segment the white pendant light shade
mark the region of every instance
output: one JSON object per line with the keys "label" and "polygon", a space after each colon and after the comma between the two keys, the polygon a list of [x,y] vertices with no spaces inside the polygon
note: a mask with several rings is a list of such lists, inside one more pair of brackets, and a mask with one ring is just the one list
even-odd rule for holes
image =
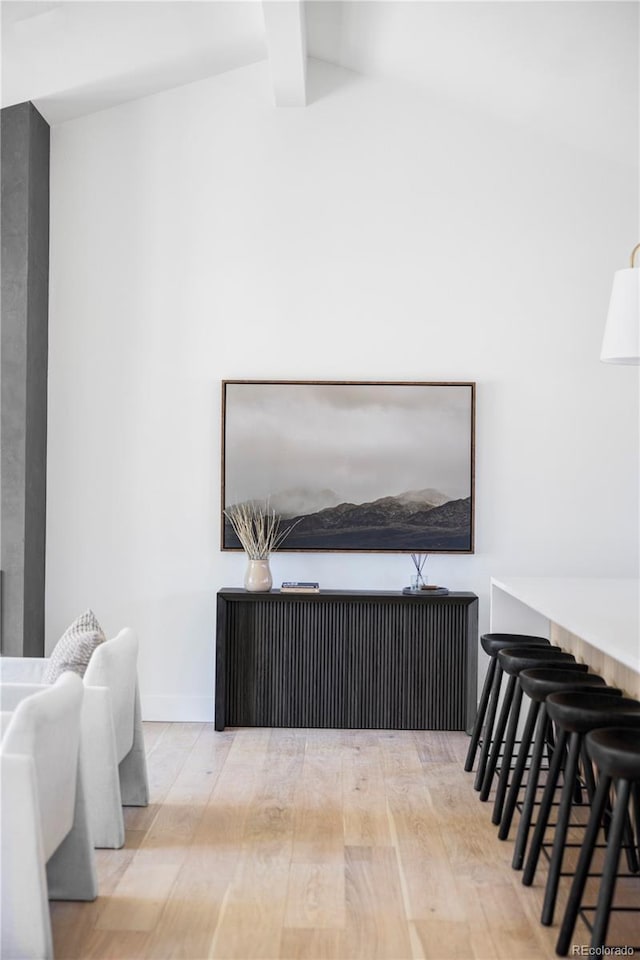
{"label": "white pendant light shade", "polygon": [[624,364],[640,364],[640,269],[631,267],[620,270],[615,273],[600,359],[604,362]]}

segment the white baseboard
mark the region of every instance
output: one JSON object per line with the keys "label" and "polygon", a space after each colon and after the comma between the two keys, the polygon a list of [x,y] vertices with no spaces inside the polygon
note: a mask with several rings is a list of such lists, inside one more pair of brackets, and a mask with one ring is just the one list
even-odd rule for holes
{"label": "white baseboard", "polygon": [[207,697],[188,697],[153,695],[141,695],[142,718],[147,721],[192,722],[214,722],[214,705],[213,698]]}

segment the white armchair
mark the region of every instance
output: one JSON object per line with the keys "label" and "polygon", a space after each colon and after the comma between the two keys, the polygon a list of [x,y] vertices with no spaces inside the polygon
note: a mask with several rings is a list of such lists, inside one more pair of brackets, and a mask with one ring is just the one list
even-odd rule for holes
{"label": "white armchair", "polygon": [[2,856],[1,860],[2,956],[14,960],[48,960],[53,957],[52,939],[48,899],[94,900],[97,895],[97,880],[83,784],[80,738],[83,685],[77,674],[65,673],[50,687],[15,684],[3,706],[11,708],[12,712],[3,712],[0,751],[2,814]]}
{"label": "white armchair", "polygon": [[[122,805],[146,806],[149,795],[137,676],[138,641],[133,631],[126,627],[115,637],[99,645],[93,652],[84,676],[84,699],[82,711],[82,744],[87,798],[93,841],[96,847],[120,848],[124,843],[125,835]],[[46,658],[5,658],[0,659],[1,694],[3,705],[13,683],[41,683],[48,662]]]}

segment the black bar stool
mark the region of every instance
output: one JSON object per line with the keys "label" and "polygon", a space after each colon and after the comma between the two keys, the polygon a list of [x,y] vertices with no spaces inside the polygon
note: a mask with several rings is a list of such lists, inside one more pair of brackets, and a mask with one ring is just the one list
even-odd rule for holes
{"label": "black bar stool", "polygon": [[501,824],[498,835],[501,840],[507,840],[516,807],[525,769],[528,752],[533,741],[533,747],[527,782],[512,862],[513,869],[521,869],[531,824],[538,786],[544,747],[549,741],[551,723],[548,719],[545,702],[548,695],[557,692],[564,692],[606,687],[606,681],[598,675],[560,667],[525,669],[519,675],[519,681],[523,691],[531,700],[521,742],[501,818],[495,816],[498,811],[494,810],[494,823]]}
{"label": "black bar stool", "polygon": [[593,760],[599,772],[598,784],[556,947],[557,955],[567,955],[580,908],[598,834],[609,795],[610,787],[614,783],[616,792],[596,910],[592,931],[591,948],[602,949],[605,945],[617,876],[622,838],[628,821],[629,800],[633,791],[637,817],[639,813],[640,769],[640,722],[632,723],[630,719],[625,726],[591,731],[586,734],[585,743],[588,756]]}
{"label": "black bar stool", "polygon": [[[547,666],[575,664],[575,656],[552,646],[548,647],[508,647],[499,651],[498,660],[503,672],[508,675],[508,681],[490,752],[480,793],[480,799],[486,802],[490,793],[500,753],[503,748],[501,771],[510,767],[513,754],[522,698],[522,690],[518,682],[518,676],[521,671],[539,666]],[[499,789],[500,796],[498,805],[501,812],[506,783],[506,779]],[[588,667],[584,664],[576,664],[574,668],[587,673]]]}
{"label": "black bar stool", "polygon": [[[464,766],[464,770],[468,773],[472,770],[481,736],[483,746],[476,789],[480,789],[492,736],[502,677],[502,672],[497,659],[498,651],[508,646],[527,645],[550,645],[550,641],[542,637],[508,633],[488,633],[481,636],[480,640],[483,650],[490,658],[489,666],[486,674]],[[486,727],[483,732],[486,717]]]}
{"label": "black bar stool", "polygon": [[[495,661],[495,675],[492,683],[490,699],[484,733],[481,753],[474,782],[474,789],[478,791],[482,790],[494,744],[497,739],[501,749],[503,732],[497,736],[496,719],[502,688],[502,679],[504,675],[504,668],[499,656],[502,650],[508,649],[519,650],[523,652],[540,650],[562,652],[558,646],[547,644],[536,643],[530,644],[523,643],[515,645],[502,645],[496,648]],[[505,693],[509,695],[509,685],[508,683]]]}
{"label": "black bar stool", "polygon": [[[523,876],[523,884],[527,886],[532,884],[543,843],[554,793],[557,786],[567,743],[569,747],[563,772],[563,784],[546,884],[541,921],[544,925],[552,925],[573,799],[574,785],[581,753],[584,757],[584,737],[590,731],[604,727],[635,725],[640,724],[640,701],[602,692],[584,692],[551,693],[546,700],[547,711],[556,728],[556,748],[550,768]],[[594,792],[593,774],[587,757],[584,772],[590,795]]]}

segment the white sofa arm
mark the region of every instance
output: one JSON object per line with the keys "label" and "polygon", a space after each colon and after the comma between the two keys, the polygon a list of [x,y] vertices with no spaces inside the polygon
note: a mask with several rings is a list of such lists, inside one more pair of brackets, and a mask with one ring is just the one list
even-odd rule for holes
{"label": "white sofa arm", "polygon": [[43,849],[34,765],[31,757],[5,754],[0,757],[2,781],[2,816],[3,854],[0,862],[1,872],[1,903],[3,920],[1,934],[2,956],[23,960],[38,958],[53,960],[53,950]]}
{"label": "white sofa arm", "polygon": [[42,683],[45,671],[49,662],[49,658],[36,658],[2,657],[0,660],[0,682],[4,683],[8,682],[15,683]]}
{"label": "white sofa arm", "polygon": [[52,960],[53,954],[48,899],[94,900],[97,895],[97,879],[84,791],[83,772],[80,761],[80,725],[84,688],[79,677],[65,673],[55,684],[4,684],[0,692],[15,710],[0,713],[3,733],[0,749],[1,787],[2,855],[0,859],[0,904],[2,909],[1,956],[15,960]]}
{"label": "white sofa arm", "polygon": [[82,710],[82,742],[81,747],[86,778],[87,800],[94,846],[98,847],[121,848],[125,841],[125,833],[121,794],[118,772],[118,762],[110,692],[106,687],[86,686]]}

